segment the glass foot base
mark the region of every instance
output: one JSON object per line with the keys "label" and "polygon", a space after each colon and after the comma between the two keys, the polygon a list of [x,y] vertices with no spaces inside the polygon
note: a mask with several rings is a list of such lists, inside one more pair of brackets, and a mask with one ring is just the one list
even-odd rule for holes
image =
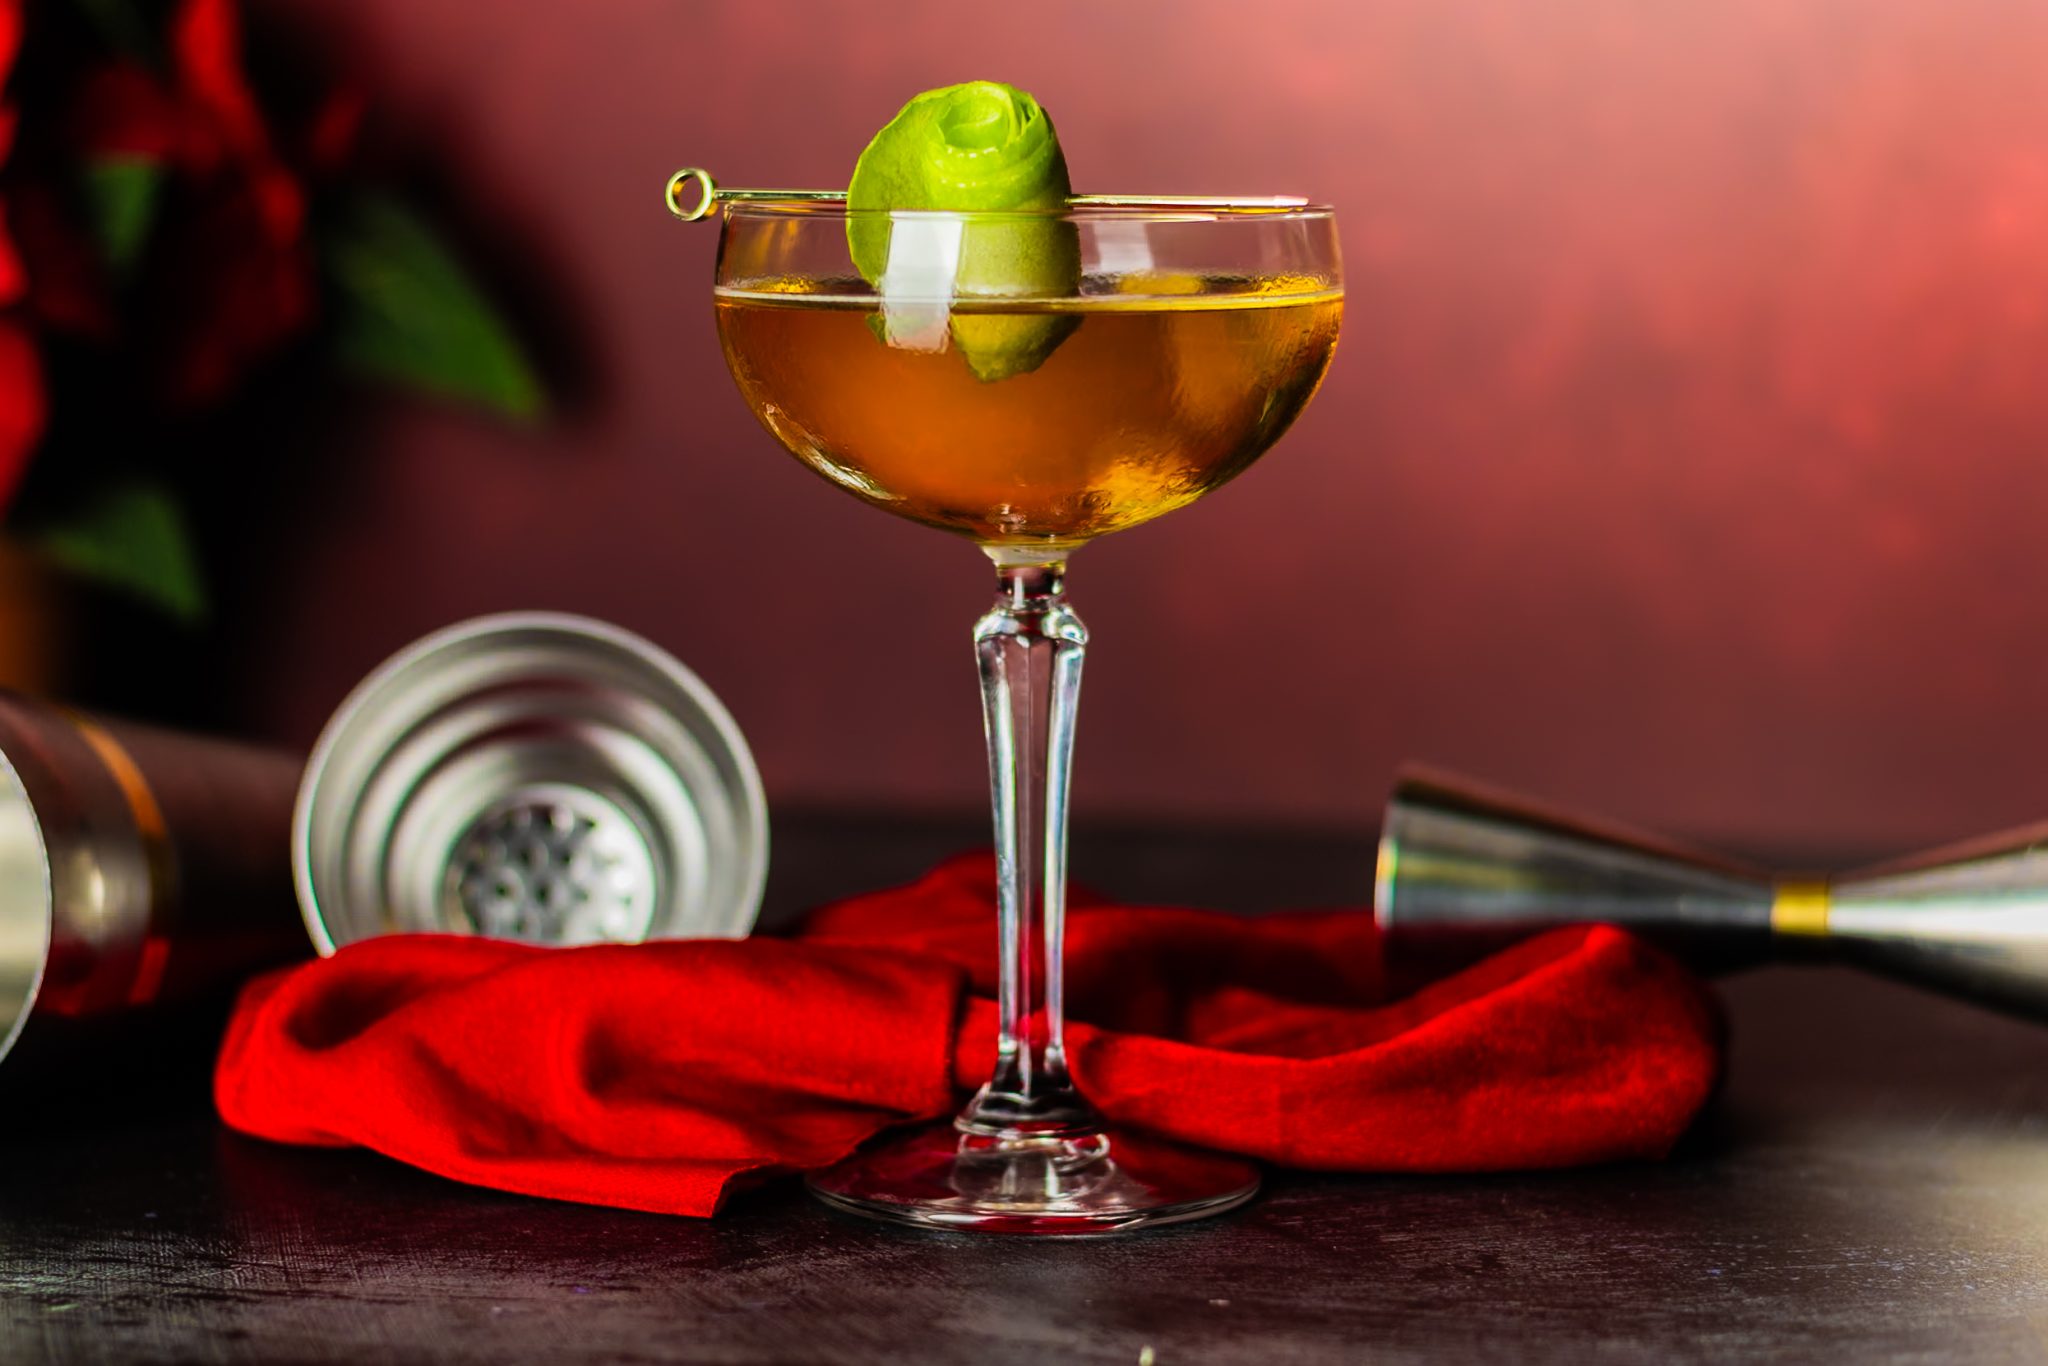
{"label": "glass foot base", "polygon": [[825,1203],[854,1214],[909,1225],[967,1231],[1064,1236],[1103,1235],[1192,1220],[1227,1211],[1249,1200],[1258,1191],[1258,1169],[1242,1160],[1122,1133],[1084,1138],[1003,1143],[966,1137],[946,1122],[881,1139],[846,1160],[807,1178],[811,1191]]}

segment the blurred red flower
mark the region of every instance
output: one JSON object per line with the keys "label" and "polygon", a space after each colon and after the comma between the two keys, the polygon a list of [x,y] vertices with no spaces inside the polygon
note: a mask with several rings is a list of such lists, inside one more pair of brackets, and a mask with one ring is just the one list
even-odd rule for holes
{"label": "blurred red flower", "polygon": [[[366,101],[353,84],[308,102],[302,72],[265,66],[267,103],[260,103],[246,69],[239,0],[65,3],[0,0],[0,507],[9,541],[192,621],[205,612],[204,577],[186,514],[220,433],[234,431],[262,368],[275,380],[313,371],[268,365],[289,347],[329,371],[395,384],[525,421],[543,408],[540,386],[511,332],[428,222],[394,192],[341,175],[352,158]],[[293,397],[292,383],[268,391]]]}
{"label": "blurred red flower", "polygon": [[[94,60],[59,78],[59,108],[31,112],[39,157],[6,185],[4,207],[19,252],[0,240],[0,308],[9,309],[0,342],[0,388],[8,409],[0,441],[0,507],[17,478],[45,417],[36,354],[19,302],[41,327],[134,354],[151,397],[175,409],[209,405],[228,395],[249,368],[310,327],[318,307],[318,289],[303,180],[282,158],[246,78],[236,0],[178,0],[170,14],[162,71],[127,57]],[[77,197],[53,170],[110,168],[148,178],[150,202],[161,207],[131,279],[122,276],[80,212]],[[22,34],[22,0],[0,0],[0,56],[11,60]],[[314,149],[331,160],[350,133],[334,134],[332,112],[315,126]]]}
{"label": "blurred red flower", "polygon": [[[26,273],[9,231],[6,200],[0,197],[0,509],[9,501],[44,426],[45,410],[41,365],[21,308],[28,289]],[[0,0],[0,90],[12,73],[22,34],[21,0]],[[0,105],[0,167],[4,167],[11,149],[16,119],[12,106]]]}

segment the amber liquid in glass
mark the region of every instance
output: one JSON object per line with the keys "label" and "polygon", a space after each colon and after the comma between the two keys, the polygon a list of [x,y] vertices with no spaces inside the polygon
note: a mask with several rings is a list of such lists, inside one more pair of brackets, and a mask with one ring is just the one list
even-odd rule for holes
{"label": "amber liquid in glass", "polygon": [[1320,384],[1335,345],[1342,311],[1341,293],[1315,281],[1121,277],[1106,292],[1053,301],[954,301],[952,317],[1067,315],[1070,328],[1035,369],[991,381],[978,378],[943,328],[913,345],[890,344],[878,302],[845,282],[785,279],[720,288],[716,302],[719,331],[730,367],[752,411],[800,460],[833,482],[898,515],[972,536],[983,543],[1069,545],[1144,522],[1198,499],[1248,466],[1289,426]]}

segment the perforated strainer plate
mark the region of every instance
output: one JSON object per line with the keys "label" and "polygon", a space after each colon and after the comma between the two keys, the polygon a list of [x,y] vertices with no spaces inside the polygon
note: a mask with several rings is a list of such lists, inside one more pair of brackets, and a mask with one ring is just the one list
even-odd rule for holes
{"label": "perforated strainer plate", "polygon": [[458,844],[445,876],[444,916],[452,926],[495,937],[554,943],[636,942],[649,936],[658,884],[655,863],[641,830],[616,806],[589,790],[557,786],[520,791],[483,814]]}

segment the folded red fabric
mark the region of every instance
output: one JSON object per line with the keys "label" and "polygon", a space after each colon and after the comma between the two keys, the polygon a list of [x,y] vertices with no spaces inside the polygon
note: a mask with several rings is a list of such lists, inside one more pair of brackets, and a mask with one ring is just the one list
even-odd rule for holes
{"label": "folded red fabric", "polygon": [[[252,982],[237,1005],[216,1070],[216,1103],[227,1124],[252,1135],[298,1144],[361,1145],[445,1176],[505,1191],[704,1217],[747,1180],[831,1163],[889,1125],[947,1114],[990,1070],[994,1035],[993,875],[986,857],[952,860],[912,886],[846,901],[815,913],[795,937],[550,950],[455,936],[382,937]],[[1530,941],[1398,1002],[1383,1000],[1373,920],[1358,910],[1245,917],[1198,911],[1115,906],[1077,895],[1068,926],[1069,1041],[1078,1082],[1116,1123],[1293,1167],[1362,1171],[1452,1171],[1558,1166],[1663,1155],[1708,1096],[1719,1070],[1719,1020],[1701,985],[1669,959],[1613,928],[1567,929]]]}

